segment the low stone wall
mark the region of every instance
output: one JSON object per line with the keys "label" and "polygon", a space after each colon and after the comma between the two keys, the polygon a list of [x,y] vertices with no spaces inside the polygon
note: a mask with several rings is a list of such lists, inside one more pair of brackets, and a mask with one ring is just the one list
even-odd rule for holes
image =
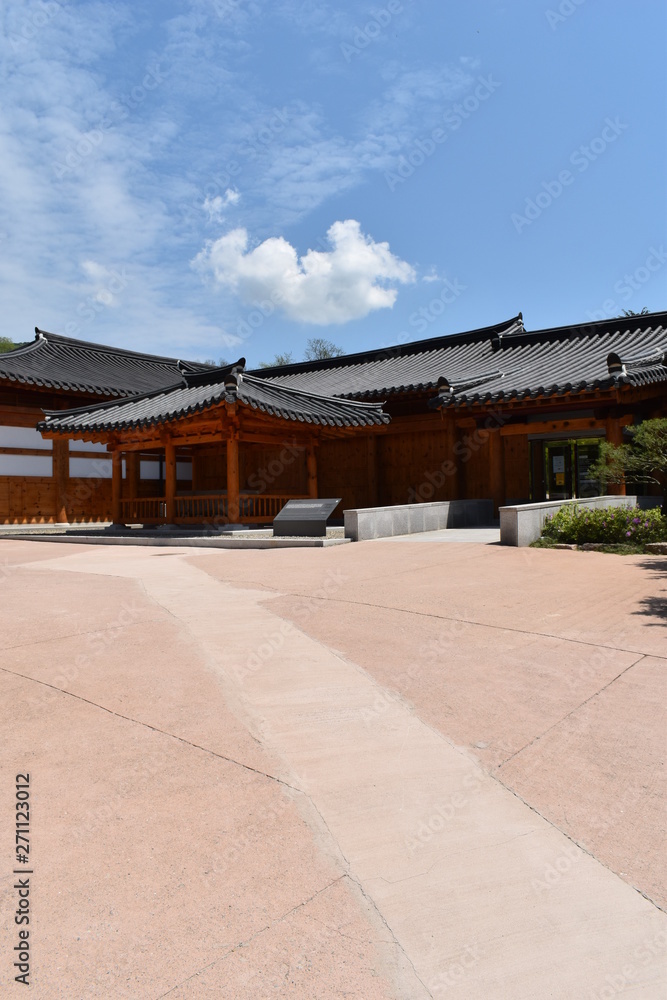
{"label": "low stone wall", "polygon": [[[581,507],[600,508],[610,507],[633,506],[637,504],[637,496],[606,495],[597,497],[560,501],[551,501],[514,506],[507,506],[499,508],[500,520],[500,544],[515,546],[527,546],[539,538],[547,515],[553,515],[562,507],[577,505]],[[660,502],[660,498],[641,497],[642,501],[653,500]]]}
{"label": "low stone wall", "polygon": [[366,540],[447,528],[469,527],[493,524],[493,500],[474,499],[345,510],[344,515],[345,537],[355,541]]}

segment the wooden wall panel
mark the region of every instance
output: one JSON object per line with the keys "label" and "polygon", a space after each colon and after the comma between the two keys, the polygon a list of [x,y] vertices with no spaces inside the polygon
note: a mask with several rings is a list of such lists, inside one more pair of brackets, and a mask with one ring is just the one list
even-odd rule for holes
{"label": "wooden wall panel", "polygon": [[472,429],[464,431],[461,441],[463,447],[462,460],[465,483],[465,496],[470,499],[484,499],[491,498],[490,485],[491,473],[490,468],[491,458],[489,442],[489,431]]}
{"label": "wooden wall panel", "polygon": [[381,504],[402,504],[420,502],[432,502],[457,498],[457,478],[454,471],[457,460],[453,448],[453,439],[448,432],[448,426],[438,419],[432,430],[410,431],[380,437],[378,443],[380,474],[379,496]]}
{"label": "wooden wall panel", "polygon": [[527,436],[521,435],[512,435],[503,438],[504,444],[505,484],[506,502],[511,503],[525,503],[530,502],[530,448]]}
{"label": "wooden wall panel", "polygon": [[53,479],[49,477],[0,477],[0,520],[6,523],[48,523],[55,519],[55,485]]}
{"label": "wooden wall panel", "polygon": [[262,493],[306,494],[307,488],[306,449],[285,446],[257,445],[241,441],[239,445],[240,483],[241,492],[245,489],[256,490]]}
{"label": "wooden wall panel", "polygon": [[317,449],[318,481],[318,490],[320,497],[342,497],[342,501],[334,515],[334,519],[342,517],[342,511],[371,505],[367,457],[368,449],[366,437],[326,441]]}
{"label": "wooden wall panel", "polygon": [[69,478],[68,483],[66,505],[69,523],[111,521],[111,480],[98,478]]}

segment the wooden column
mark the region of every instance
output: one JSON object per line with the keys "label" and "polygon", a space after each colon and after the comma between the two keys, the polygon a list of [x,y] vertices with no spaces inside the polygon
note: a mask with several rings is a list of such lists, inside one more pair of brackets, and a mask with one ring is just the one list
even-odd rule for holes
{"label": "wooden column", "polygon": [[169,437],[165,442],[165,469],[164,473],[165,479],[166,524],[173,524],[175,515],[176,475],[176,450],[172,440]]}
{"label": "wooden column", "polygon": [[53,477],[55,485],[55,523],[65,524],[69,522],[68,507],[69,467],[69,439],[63,438],[54,438],[52,455],[53,471]]}
{"label": "wooden column", "polygon": [[231,430],[227,439],[227,493],[228,521],[233,524],[238,523],[240,514],[239,509],[239,443],[237,431]]}
{"label": "wooden column", "polygon": [[494,516],[498,516],[498,508],[505,503],[505,477],[503,443],[499,428],[488,431],[489,437],[488,441],[489,453],[489,483],[491,496],[494,504]]}
{"label": "wooden column", "polygon": [[368,505],[372,507],[379,506],[378,471],[377,434],[370,434],[367,439],[367,473]]}
{"label": "wooden column", "polygon": [[137,498],[139,494],[140,470],[140,453],[136,451],[127,452],[126,459],[126,474],[127,498],[133,500]]}
{"label": "wooden column", "polygon": [[[618,446],[622,444],[623,440],[623,429],[619,418],[609,416],[606,420],[605,436],[608,443]],[[614,483],[608,482],[605,488],[605,492],[611,495],[626,495],[626,487],[625,483]]]}
{"label": "wooden column", "polygon": [[307,466],[308,488],[308,497],[315,499],[318,497],[318,482],[317,467],[316,444],[311,441],[307,447]]}
{"label": "wooden column", "polygon": [[457,499],[472,499],[468,495],[468,477],[466,473],[466,455],[468,451],[464,443],[463,438],[468,432],[467,428],[458,427],[454,422],[453,443],[452,455],[456,466]]}
{"label": "wooden column", "polygon": [[122,452],[118,449],[111,452],[112,470],[112,522],[115,524],[123,524],[121,500],[122,492]]}
{"label": "wooden column", "polygon": [[455,425],[454,413],[444,413],[443,418],[445,422],[445,446],[446,454],[443,466],[446,475],[445,496],[448,500],[462,499],[461,484],[461,457],[456,454],[455,447],[457,440],[457,429]]}

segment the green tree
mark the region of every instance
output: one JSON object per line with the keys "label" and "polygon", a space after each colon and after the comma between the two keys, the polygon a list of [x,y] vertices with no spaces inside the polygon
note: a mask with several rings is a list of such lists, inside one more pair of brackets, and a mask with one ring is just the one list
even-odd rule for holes
{"label": "green tree", "polygon": [[620,315],[620,316],[625,317],[640,316],[649,314],[649,309],[645,306],[638,312],[631,310],[624,309]]}
{"label": "green tree", "polygon": [[307,342],[303,360],[312,361],[336,357],[343,355],[344,353],[343,349],[336,345],[331,341],[321,338],[310,338]]}
{"label": "green tree", "polygon": [[663,513],[667,514],[667,417],[646,420],[635,426],[628,428],[631,439],[629,443],[614,445],[608,442],[601,442],[599,458],[591,467],[589,474],[592,478],[599,479],[603,490],[608,482],[633,484],[659,484],[663,492]]}
{"label": "green tree", "polygon": [[23,345],[18,343],[13,342],[11,339],[4,337],[0,337],[0,353],[7,353]]}
{"label": "green tree", "polygon": [[282,366],[292,364],[294,360],[291,351],[283,354],[277,353],[272,361],[264,362],[259,362],[259,368],[269,368]]}

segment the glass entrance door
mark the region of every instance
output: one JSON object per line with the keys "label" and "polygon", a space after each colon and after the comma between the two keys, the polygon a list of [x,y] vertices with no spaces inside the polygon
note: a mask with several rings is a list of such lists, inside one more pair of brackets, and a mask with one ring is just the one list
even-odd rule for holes
{"label": "glass entrance door", "polygon": [[559,441],[541,441],[543,470],[544,500],[560,500],[595,496],[599,494],[600,486],[598,481],[590,478],[590,467],[599,455],[599,443],[597,439],[585,438]]}
{"label": "glass entrance door", "polygon": [[562,500],[571,498],[574,494],[572,474],[573,470],[572,453],[572,441],[557,441],[544,443],[544,464],[546,495],[546,500]]}

